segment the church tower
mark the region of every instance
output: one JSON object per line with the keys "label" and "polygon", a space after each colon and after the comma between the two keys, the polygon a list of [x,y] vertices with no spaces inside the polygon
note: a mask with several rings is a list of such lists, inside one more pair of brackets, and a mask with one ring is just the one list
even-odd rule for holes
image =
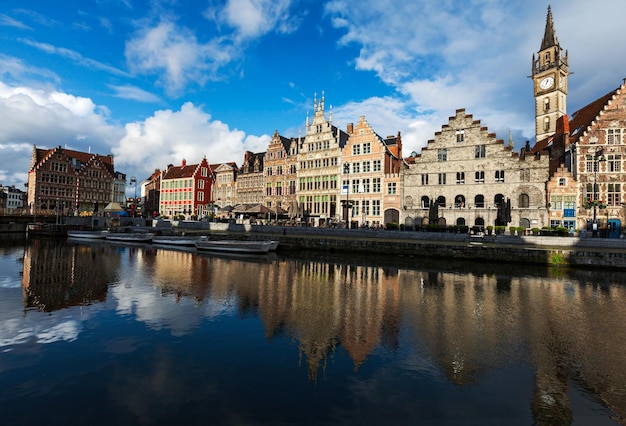
{"label": "church tower", "polygon": [[566,102],[569,70],[568,69],[568,51],[563,52],[556,37],[553,22],[551,7],[548,6],[547,16],[544,36],[536,58],[533,53],[532,64],[532,75],[535,101],[536,141],[539,141],[555,133],[557,119],[566,114]]}

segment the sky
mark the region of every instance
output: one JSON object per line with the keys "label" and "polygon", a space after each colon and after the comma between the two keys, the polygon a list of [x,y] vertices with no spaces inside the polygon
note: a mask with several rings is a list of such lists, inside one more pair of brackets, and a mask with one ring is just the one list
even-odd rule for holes
{"label": "sky", "polygon": [[[404,157],[421,150],[461,107],[506,142],[512,134],[516,151],[534,137],[534,104],[531,75],[532,56],[539,50],[544,33],[548,3],[540,0],[394,0],[1,0],[0,5],[0,183],[24,189],[33,148],[57,147],[114,156],[116,170],[140,181],[169,164],[198,163],[205,155],[210,164],[233,161],[240,165],[245,151],[264,152],[274,130],[287,137],[304,136],[307,116],[312,118],[314,99],[324,96],[327,116],[342,130],[363,116],[381,137],[402,133]],[[623,24],[626,8],[625,0],[554,0],[551,4],[556,34],[562,48],[569,52],[570,77],[567,104],[569,114],[618,87],[626,76],[626,30]]]}

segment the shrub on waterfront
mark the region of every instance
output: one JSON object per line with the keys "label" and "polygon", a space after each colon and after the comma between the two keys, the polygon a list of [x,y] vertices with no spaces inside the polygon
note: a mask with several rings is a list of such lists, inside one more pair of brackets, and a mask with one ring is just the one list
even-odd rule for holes
{"label": "shrub on waterfront", "polygon": [[398,230],[399,228],[399,227],[398,223],[392,222],[388,223],[387,222],[385,226],[387,230]]}

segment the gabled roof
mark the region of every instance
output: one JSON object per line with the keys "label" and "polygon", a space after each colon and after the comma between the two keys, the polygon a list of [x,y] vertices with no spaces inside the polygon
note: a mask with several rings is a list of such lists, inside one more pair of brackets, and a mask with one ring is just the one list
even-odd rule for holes
{"label": "gabled roof", "polygon": [[31,162],[31,170],[33,170],[45,162],[52,155],[57,152],[66,156],[71,159],[75,159],[80,165],[86,165],[98,158],[103,164],[112,177],[114,174],[113,155],[103,155],[88,153],[66,149],[61,147],[61,146],[50,149],[40,149],[35,146],[34,149],[33,158]]}
{"label": "gabled roof", "polygon": [[598,116],[603,109],[617,92],[620,89],[616,89],[599,98],[575,112],[571,114],[569,122],[571,131],[570,135],[573,139],[572,141],[578,140],[587,129]]}
{"label": "gabled roof", "polygon": [[168,168],[165,172],[162,179],[164,180],[171,179],[176,179],[193,177],[195,172],[197,168],[197,164],[193,164],[195,165],[173,166]]}

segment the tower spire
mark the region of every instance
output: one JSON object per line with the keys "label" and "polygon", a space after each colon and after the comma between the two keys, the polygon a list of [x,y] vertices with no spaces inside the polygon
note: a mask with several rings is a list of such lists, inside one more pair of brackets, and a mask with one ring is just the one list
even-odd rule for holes
{"label": "tower spire", "polygon": [[542,50],[558,45],[558,40],[555,33],[552,14],[550,5],[548,5],[548,9],[547,14],[545,30],[540,50]]}

